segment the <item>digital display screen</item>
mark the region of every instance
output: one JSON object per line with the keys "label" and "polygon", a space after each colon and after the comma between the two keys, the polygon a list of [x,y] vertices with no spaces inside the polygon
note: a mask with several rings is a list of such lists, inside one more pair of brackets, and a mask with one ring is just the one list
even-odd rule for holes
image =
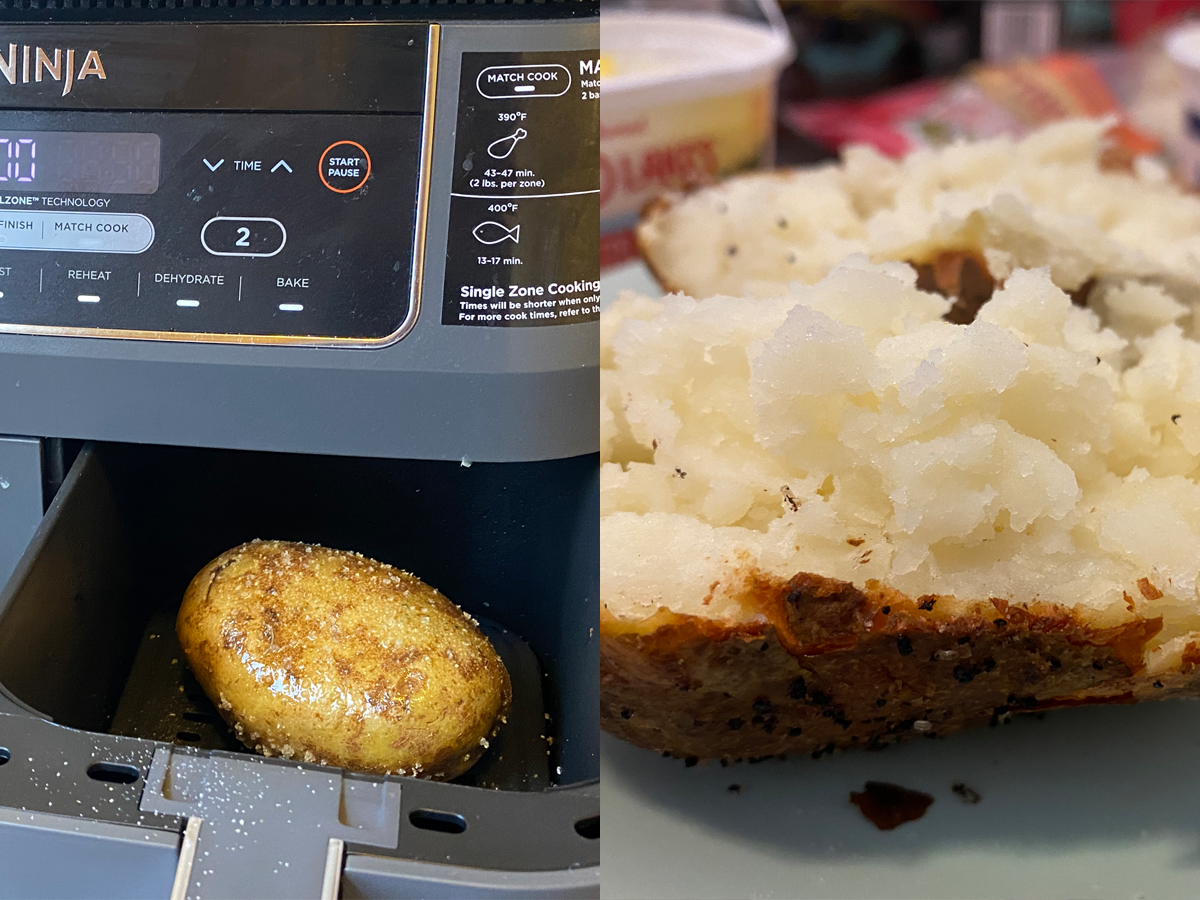
{"label": "digital display screen", "polygon": [[159,183],[161,142],[157,133],[68,132],[0,131],[0,191],[28,191],[139,194],[153,194]]}

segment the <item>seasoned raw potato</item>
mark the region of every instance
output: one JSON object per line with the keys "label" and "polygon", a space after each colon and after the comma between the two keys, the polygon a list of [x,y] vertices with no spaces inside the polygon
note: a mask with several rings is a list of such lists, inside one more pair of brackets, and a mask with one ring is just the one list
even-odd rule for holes
{"label": "seasoned raw potato", "polygon": [[201,686],[243,742],[262,753],[368,772],[450,779],[465,771],[480,756],[506,717],[511,694],[510,679],[502,662],[470,616],[413,575],[353,553],[281,541],[254,541],[221,554],[196,575],[186,593],[177,617],[177,633],[188,662]]}

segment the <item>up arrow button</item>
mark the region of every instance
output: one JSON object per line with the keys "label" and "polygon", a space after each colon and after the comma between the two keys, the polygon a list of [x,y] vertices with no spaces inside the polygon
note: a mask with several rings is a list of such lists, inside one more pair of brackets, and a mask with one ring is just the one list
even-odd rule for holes
{"label": "up arrow button", "polygon": [[288,173],[292,173],[292,169],[285,160],[281,159],[274,165],[270,171],[273,173],[281,168],[285,169]]}

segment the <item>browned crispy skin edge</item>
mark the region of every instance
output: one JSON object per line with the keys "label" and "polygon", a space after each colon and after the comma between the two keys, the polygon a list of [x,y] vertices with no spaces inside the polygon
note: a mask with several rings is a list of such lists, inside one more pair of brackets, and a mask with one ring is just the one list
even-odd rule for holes
{"label": "browned crispy skin edge", "polygon": [[665,293],[679,293],[682,288],[670,282],[656,262],[654,250],[646,234],[654,219],[671,211],[676,201],[671,195],[657,197],[649,201],[641,210],[639,220],[634,229],[635,241],[639,254],[652,275]]}
{"label": "browned crispy skin edge", "polygon": [[[984,288],[979,277],[971,276],[966,297],[960,275],[963,260],[970,258],[985,280],[990,278],[980,247],[947,246],[923,259],[908,260],[920,273],[922,268],[930,267],[926,284],[920,285],[923,290],[933,290],[960,301],[946,318],[964,325],[972,320],[979,307],[991,295],[991,290]],[[655,249],[646,234],[657,219],[670,213],[679,201],[693,194],[719,186],[723,182],[739,178],[788,178],[806,167],[789,167],[780,169],[731,173],[711,183],[697,185],[688,190],[671,192],[652,198],[640,210],[638,223],[634,226],[635,243],[642,260],[665,293],[684,292],[683,288],[668,278],[656,259]],[[1132,174],[1134,156],[1120,145],[1111,143],[1102,150],[1098,162],[1102,171]],[[1193,186],[1175,180],[1185,192],[1195,192]],[[1072,298],[1077,301],[1076,292],[1072,292]]]}
{"label": "browned crispy skin edge", "polygon": [[937,596],[913,598],[870,581],[863,587],[803,572],[788,580],[757,575],[742,602],[764,613],[759,624],[732,625],[664,610],[638,623],[601,613],[601,717],[604,730],[638,745],[680,757],[736,759],[803,753],[821,754],[835,748],[874,747],[921,735],[945,735],[966,726],[989,723],[1012,713],[1096,703],[1122,703],[1200,693],[1200,650],[1190,645],[1179,672],[1149,677],[1140,671],[1145,644],[1161,629],[1161,618],[1135,618],[1114,628],[1100,629],[1084,623],[1072,610],[1052,603],[1011,604],[995,599],[975,603],[969,615],[939,613]]}

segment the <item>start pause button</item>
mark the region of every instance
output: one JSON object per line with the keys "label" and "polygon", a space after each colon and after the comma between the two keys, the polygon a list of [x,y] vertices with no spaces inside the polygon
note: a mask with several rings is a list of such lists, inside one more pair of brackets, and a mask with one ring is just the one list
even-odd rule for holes
{"label": "start pause button", "polygon": [[330,145],[322,154],[319,165],[319,172],[322,181],[328,189],[337,193],[352,193],[364,185],[371,172],[371,160],[364,147],[356,142],[345,140]]}

